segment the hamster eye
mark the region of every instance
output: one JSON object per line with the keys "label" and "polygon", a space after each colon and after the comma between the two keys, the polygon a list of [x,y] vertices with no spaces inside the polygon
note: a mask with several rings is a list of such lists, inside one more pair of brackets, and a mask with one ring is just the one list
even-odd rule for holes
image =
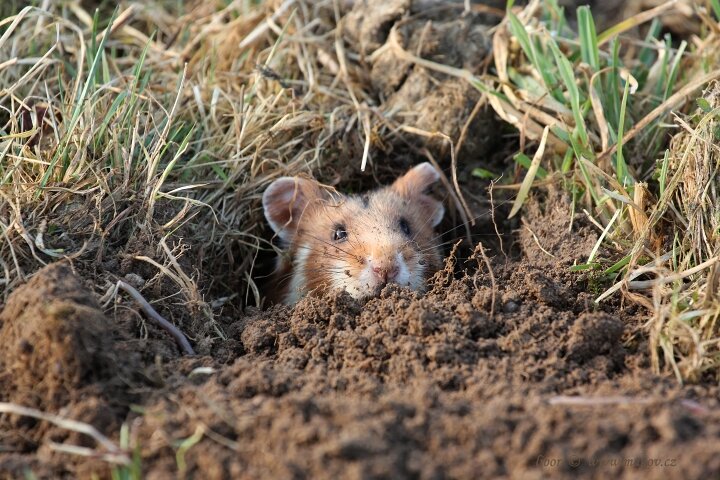
{"label": "hamster eye", "polygon": [[401,230],[405,235],[409,237],[411,233],[410,227],[407,221],[404,217],[401,217],[399,221],[399,226]]}
{"label": "hamster eye", "polygon": [[333,239],[335,242],[339,242],[343,241],[347,239],[347,233],[345,225],[337,224],[335,228],[333,235]]}

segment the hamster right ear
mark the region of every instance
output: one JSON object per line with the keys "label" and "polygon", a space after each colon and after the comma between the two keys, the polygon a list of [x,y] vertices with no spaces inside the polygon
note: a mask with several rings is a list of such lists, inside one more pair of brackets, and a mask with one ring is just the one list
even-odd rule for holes
{"label": "hamster right ear", "polygon": [[309,203],[321,197],[323,193],[318,183],[312,180],[294,177],[281,177],[270,184],[263,193],[262,201],[265,217],[273,230],[283,241],[290,241],[297,230],[299,221]]}

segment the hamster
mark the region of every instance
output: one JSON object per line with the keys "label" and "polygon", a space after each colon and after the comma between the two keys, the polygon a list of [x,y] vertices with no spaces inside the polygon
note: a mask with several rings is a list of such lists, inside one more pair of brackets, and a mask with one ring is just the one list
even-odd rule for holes
{"label": "hamster", "polygon": [[390,185],[362,195],[345,195],[332,191],[313,180],[296,177],[283,177],[276,180],[264,191],[262,200],[265,216],[271,228],[279,238],[284,251],[278,258],[272,285],[277,300],[290,306],[309,293],[335,289],[344,289],[357,300],[377,295],[387,283],[395,283],[420,291],[425,289],[427,280],[442,266],[439,242],[434,230],[443,218],[445,211],[442,203],[424,192],[441,177],[432,164],[425,162],[414,167]]}

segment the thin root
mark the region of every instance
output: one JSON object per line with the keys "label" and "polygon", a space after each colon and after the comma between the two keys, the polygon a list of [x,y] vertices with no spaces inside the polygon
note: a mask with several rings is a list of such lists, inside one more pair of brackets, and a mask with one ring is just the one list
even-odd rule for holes
{"label": "thin root", "polygon": [[176,327],[171,323],[165,319],[150,305],[136,289],[123,281],[119,280],[114,288],[113,297],[117,294],[118,289],[122,289],[131,295],[148,317],[152,320],[160,327],[167,331],[176,341],[186,355],[196,355],[186,336]]}

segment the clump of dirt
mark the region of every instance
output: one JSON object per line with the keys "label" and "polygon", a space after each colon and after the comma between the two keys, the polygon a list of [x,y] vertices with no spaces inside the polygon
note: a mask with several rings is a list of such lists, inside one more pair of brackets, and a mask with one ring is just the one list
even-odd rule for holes
{"label": "clump of dirt", "polygon": [[66,263],[53,264],[39,272],[25,285],[12,293],[5,308],[0,315],[0,338],[3,348],[0,352],[0,368],[3,372],[3,396],[10,401],[19,401],[27,406],[56,409],[68,403],[77,389],[90,383],[111,377],[116,361],[112,351],[112,340],[108,337],[109,321],[99,309],[96,301],[84,287]]}
{"label": "clump of dirt", "polygon": [[351,10],[344,18],[344,28],[352,42],[359,47],[358,51],[367,57],[384,44],[392,27],[410,8],[411,0],[391,0],[386,2],[356,2]]}
{"label": "clump of dirt", "polygon": [[[0,315],[0,342],[3,346],[0,355],[0,400],[50,413],[57,413],[92,425],[104,433],[117,431],[130,403],[135,397],[121,378],[131,378],[132,356],[123,356],[116,348],[111,322],[101,311],[93,294],[86,288],[67,263],[55,263],[39,271],[24,285],[13,292]],[[42,470],[62,471],[67,458],[58,459],[48,446],[50,442],[62,443],[66,441],[82,447],[94,447],[93,441],[86,437],[25,416],[5,415],[0,418],[3,449],[11,453],[38,452]],[[100,462],[82,462],[84,466],[103,472],[106,466]],[[17,459],[11,455],[7,460],[12,467]],[[23,472],[9,467],[7,471]]]}
{"label": "clump of dirt", "polygon": [[553,265],[559,263],[566,265],[585,262],[590,254],[597,241],[599,233],[597,228],[593,226],[586,216],[576,212],[572,214],[571,201],[566,194],[551,188],[542,202],[536,201],[527,203],[522,225],[519,230],[519,239],[524,253],[532,263],[540,265]]}
{"label": "clump of dirt", "polygon": [[465,69],[476,75],[483,69],[491,51],[489,28],[500,19],[472,12],[462,15],[462,4],[445,4],[433,9],[408,0],[394,0],[389,2],[381,1],[356,2],[353,8],[343,20],[344,29],[349,45],[355,46],[368,64],[370,71],[370,84],[383,110],[402,124],[407,124],[426,133],[421,142],[442,152],[449,151],[450,142],[457,144],[464,130],[465,136],[462,152],[468,155],[486,155],[493,147],[498,122],[489,108],[474,111],[481,99],[481,93],[466,81],[414,63],[407,55],[456,68]]}
{"label": "clump of dirt", "polygon": [[567,358],[581,364],[589,361],[600,355],[619,355],[618,366],[622,361],[623,348],[618,348],[624,329],[624,325],[621,321],[606,314],[594,314],[586,313],[580,315],[570,332],[570,337],[567,348]]}

